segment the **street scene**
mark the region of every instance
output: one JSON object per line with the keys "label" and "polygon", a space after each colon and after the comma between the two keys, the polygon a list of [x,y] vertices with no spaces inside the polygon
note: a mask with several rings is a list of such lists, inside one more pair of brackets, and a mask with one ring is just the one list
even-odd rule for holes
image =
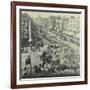
{"label": "street scene", "polygon": [[54,12],[34,11],[28,11],[22,10],[20,14],[21,17],[20,22],[20,77],[21,79],[28,78],[36,78],[61,77],[76,76],[80,76],[80,14],[76,13],[68,13],[62,12],[60,13]]}

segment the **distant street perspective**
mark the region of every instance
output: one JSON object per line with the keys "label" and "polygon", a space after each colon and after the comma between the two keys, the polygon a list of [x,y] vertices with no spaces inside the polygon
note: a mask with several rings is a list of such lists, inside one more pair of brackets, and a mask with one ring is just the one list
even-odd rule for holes
{"label": "distant street perspective", "polygon": [[30,78],[36,78],[61,77],[76,76],[80,76],[80,14],[78,13],[68,13],[62,12],[60,13],[54,12],[34,11],[26,11],[21,10],[20,13],[20,77],[21,79]]}

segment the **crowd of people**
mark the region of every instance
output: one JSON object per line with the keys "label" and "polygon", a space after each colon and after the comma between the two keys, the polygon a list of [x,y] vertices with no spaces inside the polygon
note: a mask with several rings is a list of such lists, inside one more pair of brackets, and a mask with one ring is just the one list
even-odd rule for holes
{"label": "crowd of people", "polygon": [[[41,53],[40,59],[42,63],[41,63],[37,65],[35,65],[32,67],[31,61],[31,57],[32,56],[28,55],[26,60],[25,61],[25,66],[23,72],[23,77],[31,77],[35,76],[42,75],[42,76],[55,73],[62,74],[62,73],[65,74],[65,73],[67,74],[66,72],[72,73],[76,73],[77,71],[78,69],[79,71],[79,65],[77,61],[77,63],[73,62],[75,61],[75,59],[76,58],[71,58],[69,54],[73,55],[72,52],[73,54],[73,50],[69,48],[65,49],[65,47],[64,47],[64,52],[65,50],[64,55],[65,59],[68,59],[64,61],[64,60],[61,60],[60,56],[64,57],[63,56],[63,55],[64,54],[60,55],[62,53],[59,53],[63,51],[62,49],[63,49],[62,47],[60,50],[60,47],[55,45],[50,45],[45,49],[47,50],[43,50],[42,55]],[[74,60],[71,61],[73,63],[71,64],[69,60],[71,59],[74,59]],[[61,49],[62,51],[60,51]],[[63,63],[61,62],[63,61]],[[66,55],[68,56],[65,56]]]}

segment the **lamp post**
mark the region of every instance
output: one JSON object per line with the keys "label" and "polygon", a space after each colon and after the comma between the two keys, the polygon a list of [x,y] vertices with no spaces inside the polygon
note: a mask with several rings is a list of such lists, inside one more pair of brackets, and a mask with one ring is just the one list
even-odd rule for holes
{"label": "lamp post", "polygon": [[[31,49],[30,51],[31,45],[31,21],[29,19],[29,41],[28,39],[29,45],[29,52],[30,58],[31,58]],[[31,75],[32,73],[32,63],[31,65],[32,61],[31,61],[30,65],[31,71]],[[31,60],[33,59],[31,59],[29,59]]]}

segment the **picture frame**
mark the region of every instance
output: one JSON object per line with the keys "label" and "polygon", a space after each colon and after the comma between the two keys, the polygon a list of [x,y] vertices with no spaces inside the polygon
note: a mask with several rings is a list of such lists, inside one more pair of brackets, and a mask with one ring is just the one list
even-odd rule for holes
{"label": "picture frame", "polygon": [[88,73],[87,69],[88,65],[87,56],[87,23],[87,6],[81,5],[75,5],[61,4],[43,3],[23,2],[12,1],[11,4],[11,87],[12,89],[17,88],[27,88],[38,87],[59,86],[74,85],[87,84],[88,82]]}

